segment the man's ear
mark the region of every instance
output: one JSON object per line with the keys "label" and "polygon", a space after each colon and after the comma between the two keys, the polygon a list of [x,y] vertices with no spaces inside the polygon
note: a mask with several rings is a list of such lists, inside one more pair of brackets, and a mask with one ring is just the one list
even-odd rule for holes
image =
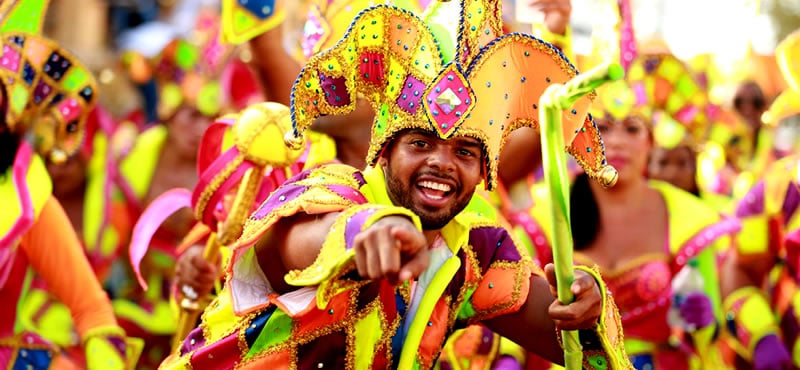
{"label": "man's ear", "polygon": [[385,168],[388,164],[388,159],[385,153],[383,154],[381,154],[377,161],[377,164],[383,168]]}

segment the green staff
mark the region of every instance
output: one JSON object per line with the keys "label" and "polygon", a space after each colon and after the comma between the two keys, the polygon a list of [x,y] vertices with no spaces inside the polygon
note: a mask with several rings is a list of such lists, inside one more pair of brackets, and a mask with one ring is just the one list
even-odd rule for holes
{"label": "green staff", "polygon": [[[553,200],[551,209],[550,226],[553,231],[552,252],[557,281],[558,300],[566,305],[574,300],[570,287],[574,280],[573,263],[573,242],[570,230],[569,197],[569,184],[567,172],[566,156],[563,150],[565,142],[562,132],[562,111],[570,109],[573,103],[581,97],[591,92],[604,83],[623,78],[624,71],[620,65],[613,63],[600,66],[577,76],[565,84],[554,84],[548,87],[540,98],[540,121],[542,136],[543,164],[546,184]],[[565,368],[569,370],[582,368],[582,351],[577,331],[562,331],[565,363]]]}

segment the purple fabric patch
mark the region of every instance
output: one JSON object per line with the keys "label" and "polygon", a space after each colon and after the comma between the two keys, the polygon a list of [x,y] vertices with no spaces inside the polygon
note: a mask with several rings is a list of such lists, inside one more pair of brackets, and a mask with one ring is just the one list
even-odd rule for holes
{"label": "purple fabric patch", "polygon": [[366,181],[362,173],[360,172],[355,172],[353,175],[354,179],[355,178],[359,185],[359,187],[366,185]]}
{"label": "purple fabric patch", "polygon": [[800,204],[800,194],[795,183],[790,183],[783,203],[782,209],[784,224],[785,227],[791,218],[794,214]]}
{"label": "purple fabric patch", "polygon": [[475,253],[477,259],[482,271],[486,270],[493,261],[510,261],[512,262],[521,260],[521,257],[515,245],[505,229],[498,227],[479,227],[471,230],[469,236],[469,243]]}
{"label": "purple fabric patch", "polygon": [[737,218],[759,215],[764,212],[764,199],[765,185],[763,180],[757,183],[747,194],[741,202],[738,205],[736,213]]}
{"label": "purple fabric patch", "polygon": [[346,223],[345,231],[344,235],[345,237],[346,249],[350,250],[353,246],[354,238],[360,233],[362,228],[368,217],[374,213],[374,209],[370,209],[366,210],[363,210],[349,217]]}
{"label": "purple fabric patch", "polygon": [[109,342],[110,342],[117,352],[122,358],[126,358],[126,345],[124,339],[120,337],[114,336],[112,336],[107,338]]}
{"label": "purple fabric patch", "polygon": [[421,102],[425,88],[425,84],[409,74],[403,84],[403,88],[396,101],[399,107],[413,115],[416,114]]}
{"label": "purple fabric patch", "polygon": [[481,325],[481,339],[477,349],[477,354],[482,355],[486,355],[490,352],[493,347],[494,337],[492,331],[485,327]]}
{"label": "purple fabric patch", "polygon": [[345,106],[350,104],[350,96],[346,86],[344,77],[337,77],[335,78],[326,76],[320,72],[319,76],[321,84],[327,103],[335,107]]}
{"label": "purple fabric patch", "polygon": [[326,185],[327,188],[332,191],[346,199],[352,201],[356,203],[361,204],[367,203],[366,198],[358,190],[348,186],[342,185],[332,184],[330,185]]}
{"label": "purple fabric patch", "polygon": [[191,331],[182,344],[180,350],[180,354],[184,355],[197,349],[201,347],[205,344],[205,337],[204,339],[202,328],[198,327]]}
{"label": "purple fabric patch", "polygon": [[49,96],[53,90],[52,87],[47,84],[44,80],[40,80],[36,87],[34,91],[34,100],[36,104],[39,104]]}
{"label": "purple fabric patch", "polygon": [[252,218],[257,219],[262,219],[272,212],[273,210],[291,200],[295,199],[309,188],[308,186],[303,186],[287,184],[278,188],[259,208],[253,215]]}

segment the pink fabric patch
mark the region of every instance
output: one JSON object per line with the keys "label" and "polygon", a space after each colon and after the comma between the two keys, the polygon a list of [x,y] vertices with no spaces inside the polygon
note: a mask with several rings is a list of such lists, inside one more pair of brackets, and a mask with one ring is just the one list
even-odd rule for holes
{"label": "pink fabric patch", "polygon": [[70,122],[79,118],[81,111],[80,106],[75,98],[71,98],[64,101],[60,104],[58,109],[65,121]]}
{"label": "pink fabric patch", "polygon": [[436,128],[443,136],[447,136],[464,118],[473,104],[473,95],[469,86],[465,83],[464,78],[452,64],[444,73],[439,76],[437,80],[429,91],[424,102],[426,104],[429,116],[434,122]]}
{"label": "pink fabric patch", "polygon": [[20,54],[15,50],[7,45],[3,45],[3,54],[0,58],[0,66],[6,69],[17,72],[19,68],[20,60]]}

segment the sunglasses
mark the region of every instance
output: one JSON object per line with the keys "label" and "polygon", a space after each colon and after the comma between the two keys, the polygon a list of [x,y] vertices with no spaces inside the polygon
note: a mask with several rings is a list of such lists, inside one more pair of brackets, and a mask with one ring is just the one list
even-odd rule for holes
{"label": "sunglasses", "polygon": [[734,102],[734,107],[738,110],[742,108],[745,104],[749,104],[753,107],[757,109],[761,109],[765,107],[766,102],[764,98],[759,96],[754,97],[735,97]]}

